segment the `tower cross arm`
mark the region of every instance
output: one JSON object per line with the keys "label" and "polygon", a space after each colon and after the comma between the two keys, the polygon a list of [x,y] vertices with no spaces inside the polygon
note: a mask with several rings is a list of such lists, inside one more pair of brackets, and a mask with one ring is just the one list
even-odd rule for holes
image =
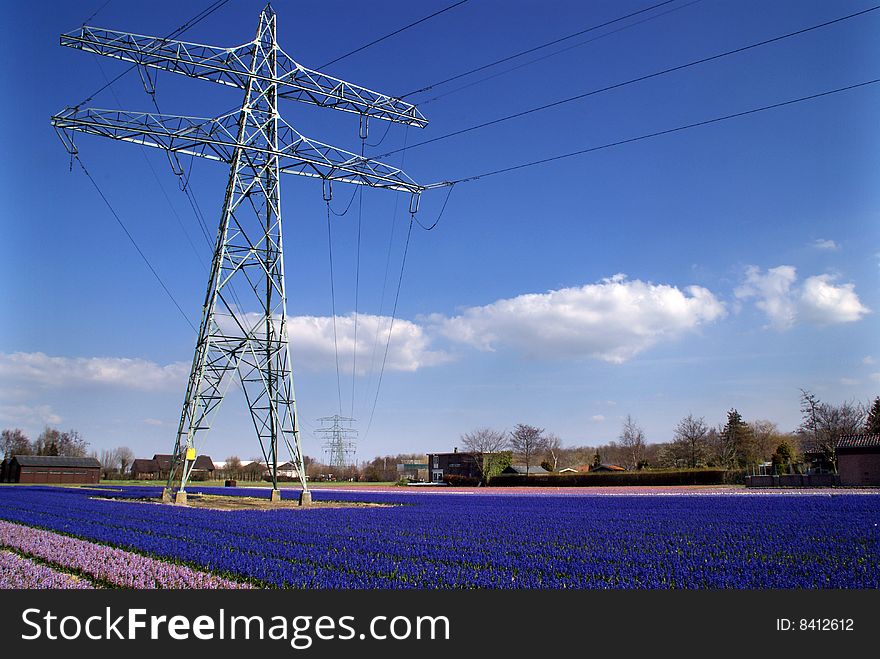
{"label": "tower cross arm", "polygon": [[117,110],[68,108],[52,117],[52,123],[69,149],[73,147],[69,132],[80,132],[162,149],[174,153],[180,153],[230,163],[239,149],[256,161],[277,156],[281,172],[419,194],[425,189],[397,168],[305,137],[279,119],[277,148],[268,147],[257,131],[246,135],[239,141],[239,117],[237,111],[212,119]]}
{"label": "tower cross arm", "polygon": [[256,77],[263,81],[277,85],[277,97],[358,114],[377,119],[424,128],[428,122],[415,105],[304,67],[279,48],[276,49],[277,72],[275,78],[252,74],[249,66],[254,50],[254,43],[227,48],[135,34],[83,25],[80,29],[61,35],[60,44],[64,46],[133,63],[145,67],[166,71],[245,90],[249,77]]}

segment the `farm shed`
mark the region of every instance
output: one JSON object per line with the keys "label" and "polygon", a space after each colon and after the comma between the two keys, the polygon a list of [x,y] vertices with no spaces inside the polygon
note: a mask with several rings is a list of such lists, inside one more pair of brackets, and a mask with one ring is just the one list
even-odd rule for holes
{"label": "farm shed", "polygon": [[838,471],[841,485],[862,486],[869,485],[880,486],[880,434],[860,434],[844,436],[839,439],[836,449]]}
{"label": "farm shed", "polygon": [[138,480],[155,480],[160,478],[160,470],[158,462],[154,459],[135,459],[132,464],[131,471],[131,478]]}
{"label": "farm shed", "polygon": [[7,482],[7,475],[9,467],[9,459],[4,458],[4,459],[0,464],[0,483]]}
{"label": "farm shed", "polygon": [[[197,480],[203,480],[212,478],[215,470],[213,462],[209,456],[205,455],[198,455],[193,466],[193,474]],[[158,472],[158,476],[152,477],[162,480],[167,479],[171,468],[172,458],[172,454],[155,454],[150,462],[154,462]]]}
{"label": "farm shed", "polygon": [[29,456],[15,455],[9,463],[7,469],[7,481],[17,483],[76,483],[97,484],[100,479],[101,464],[96,458],[73,457],[65,456]]}

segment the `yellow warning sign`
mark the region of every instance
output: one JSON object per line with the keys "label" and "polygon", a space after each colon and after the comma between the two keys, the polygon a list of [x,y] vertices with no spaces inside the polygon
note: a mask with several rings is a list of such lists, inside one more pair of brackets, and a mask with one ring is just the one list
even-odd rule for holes
{"label": "yellow warning sign", "polygon": [[191,448],[187,448],[186,455],[186,460],[193,461],[196,459],[196,451],[194,447],[189,447]]}

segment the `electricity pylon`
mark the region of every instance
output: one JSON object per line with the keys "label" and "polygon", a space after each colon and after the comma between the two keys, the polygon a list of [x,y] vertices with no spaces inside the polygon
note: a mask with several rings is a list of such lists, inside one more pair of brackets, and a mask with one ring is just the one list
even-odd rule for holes
{"label": "electricity pylon", "polygon": [[301,477],[303,504],[310,500],[301,450],[288,341],[279,178],[282,172],[324,179],[325,199],[333,180],[412,193],[411,209],[416,209],[423,188],[398,169],[304,137],[280,117],[276,102],[281,98],[358,114],[362,136],[370,118],[421,127],[428,123],[414,105],[300,66],[277,45],[275,12],[269,5],[261,12],[255,40],[229,49],[84,26],[61,37],[61,45],[134,63],[147,85],[152,68],[242,89],[244,94],[240,109],[216,118],[198,118],[149,113],[70,107],[52,117],[52,123],[71,155],[77,154],[71,130],[166,150],[174,165],[179,153],[221,161],[231,166],[192,365],[175,442],[171,468],[164,496],[169,500],[174,484],[180,483],[175,501],[186,502],[186,486],[196,459],[196,438],[203,439],[235,373],[244,391],[260,446],[272,478],[274,500],[280,499],[277,477],[279,441],[286,445]]}
{"label": "electricity pylon", "polygon": [[350,425],[356,420],[349,417],[344,417],[337,415],[322,417],[317,420],[323,425],[314,431],[322,440],[322,447],[328,455],[328,466],[341,469],[351,465],[356,449],[355,438],[358,432]]}

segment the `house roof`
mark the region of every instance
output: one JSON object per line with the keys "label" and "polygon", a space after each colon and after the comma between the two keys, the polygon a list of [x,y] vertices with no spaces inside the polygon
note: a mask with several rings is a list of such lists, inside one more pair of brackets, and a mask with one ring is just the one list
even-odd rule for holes
{"label": "house roof", "polygon": [[546,469],[538,465],[530,465],[527,470],[526,465],[509,465],[502,473],[532,474],[548,473]]}
{"label": "house roof", "polygon": [[198,470],[202,470],[213,471],[215,467],[209,455],[198,455],[194,463],[193,468]]}
{"label": "house roof", "polygon": [[169,469],[171,464],[172,456],[171,454],[154,454],[153,459],[158,465],[160,469],[165,470]]}
{"label": "house roof", "polygon": [[93,457],[48,456],[37,456],[15,455],[14,460],[22,467],[37,467],[41,466],[52,467],[66,467],[97,468],[101,467],[99,460]]}
{"label": "house roof", "polygon": [[603,463],[596,466],[591,466],[590,471],[625,471],[625,468],[621,467],[617,465]]}
{"label": "house roof", "polygon": [[849,449],[858,448],[880,448],[880,434],[858,434],[856,435],[848,435],[840,437],[837,444],[837,448]]}
{"label": "house roof", "polygon": [[158,462],[154,459],[135,459],[132,463],[131,471],[137,473],[149,473],[160,471]]}
{"label": "house roof", "polygon": [[297,471],[297,465],[290,461],[278,465],[278,471]]}

